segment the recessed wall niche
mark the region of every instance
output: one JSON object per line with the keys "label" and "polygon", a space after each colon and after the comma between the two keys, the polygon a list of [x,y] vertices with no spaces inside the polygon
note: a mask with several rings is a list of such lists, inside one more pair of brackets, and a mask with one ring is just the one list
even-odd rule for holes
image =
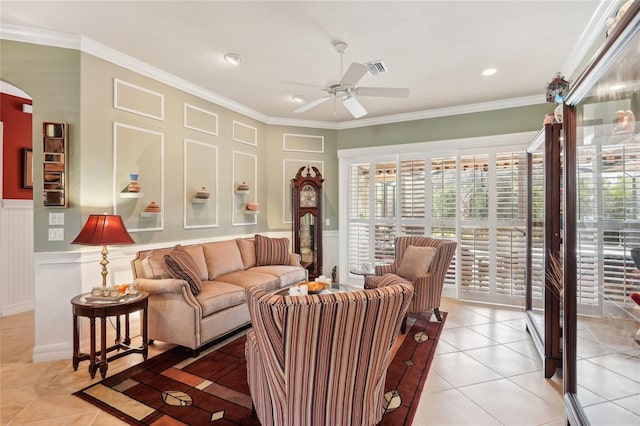
{"label": "recessed wall niche", "polygon": [[324,161],[309,161],[293,159],[283,159],[283,176],[282,180],[283,196],[283,223],[292,223],[292,188],[291,179],[295,178],[296,174],[301,167],[305,166],[316,167],[324,177]]}
{"label": "recessed wall niche", "polygon": [[[219,198],[218,169],[218,147],[210,144],[193,140],[185,139],[184,146],[184,229],[218,227],[218,202]],[[209,198],[198,198],[198,194],[204,187],[209,193]]]}
{"label": "recessed wall niche", "polygon": [[[257,203],[258,198],[257,183],[257,159],[256,155],[234,151],[233,156],[232,174],[233,178],[231,190],[233,194],[232,213],[232,226],[251,225],[257,225],[257,213],[248,209],[248,203]],[[236,188],[244,182],[249,185],[249,192],[245,194],[236,192]]]}
{"label": "recessed wall niche", "polygon": [[[164,134],[159,132],[115,122],[113,127],[114,141],[113,169],[114,213],[121,215],[129,232],[159,231],[164,229]],[[140,197],[132,197],[129,188],[132,174],[137,174]],[[159,205],[160,211],[144,212],[152,201]]]}

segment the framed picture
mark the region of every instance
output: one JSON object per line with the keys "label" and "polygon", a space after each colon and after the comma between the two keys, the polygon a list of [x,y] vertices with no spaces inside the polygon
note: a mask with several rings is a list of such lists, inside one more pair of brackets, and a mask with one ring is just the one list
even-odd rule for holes
{"label": "framed picture", "polygon": [[32,149],[26,148],[22,148],[22,188],[33,189],[33,156]]}

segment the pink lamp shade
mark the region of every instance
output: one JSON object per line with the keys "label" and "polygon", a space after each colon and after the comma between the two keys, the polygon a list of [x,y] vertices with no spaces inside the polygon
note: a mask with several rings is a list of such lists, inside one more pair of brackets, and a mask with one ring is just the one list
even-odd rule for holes
{"label": "pink lamp shade", "polygon": [[122,220],[121,216],[117,215],[110,215],[105,214],[101,215],[90,215],[80,233],[72,242],[72,244],[93,245],[106,245],[133,244],[134,241],[128,232]]}

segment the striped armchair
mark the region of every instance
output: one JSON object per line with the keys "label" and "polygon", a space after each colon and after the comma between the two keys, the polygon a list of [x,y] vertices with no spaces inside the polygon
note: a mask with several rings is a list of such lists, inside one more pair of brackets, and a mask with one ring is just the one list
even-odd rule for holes
{"label": "striped armchair", "polygon": [[387,368],[391,360],[391,349],[413,294],[411,286],[400,284],[372,290],[303,296],[280,296],[268,293],[257,287],[246,288],[247,301],[253,327],[247,334],[246,353],[248,383],[255,411],[261,424],[298,426],[311,425],[375,425],[381,420],[384,408],[383,399]]}
{"label": "striped armchair", "polygon": [[[439,309],[445,277],[450,264],[455,254],[457,244],[454,240],[421,236],[400,236],[395,239],[395,262],[387,265],[379,265],[375,267],[375,275],[365,275],[364,288],[378,288],[392,282],[386,274],[398,275],[413,285],[414,291],[414,296],[407,313],[418,313],[428,310],[433,309],[437,319],[441,322],[442,318]],[[436,250],[426,273],[420,274],[413,277],[403,277],[400,270],[404,256],[409,246],[426,247],[434,247]],[[405,324],[403,322],[403,333]]]}

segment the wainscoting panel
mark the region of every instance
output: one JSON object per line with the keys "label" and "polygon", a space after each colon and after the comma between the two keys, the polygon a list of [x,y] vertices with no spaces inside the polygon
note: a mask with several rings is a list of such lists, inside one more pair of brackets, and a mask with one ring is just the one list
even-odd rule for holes
{"label": "wainscoting panel", "polygon": [[33,200],[2,200],[0,207],[1,222],[0,245],[0,283],[0,317],[27,311],[34,309],[34,276],[33,253]]}

